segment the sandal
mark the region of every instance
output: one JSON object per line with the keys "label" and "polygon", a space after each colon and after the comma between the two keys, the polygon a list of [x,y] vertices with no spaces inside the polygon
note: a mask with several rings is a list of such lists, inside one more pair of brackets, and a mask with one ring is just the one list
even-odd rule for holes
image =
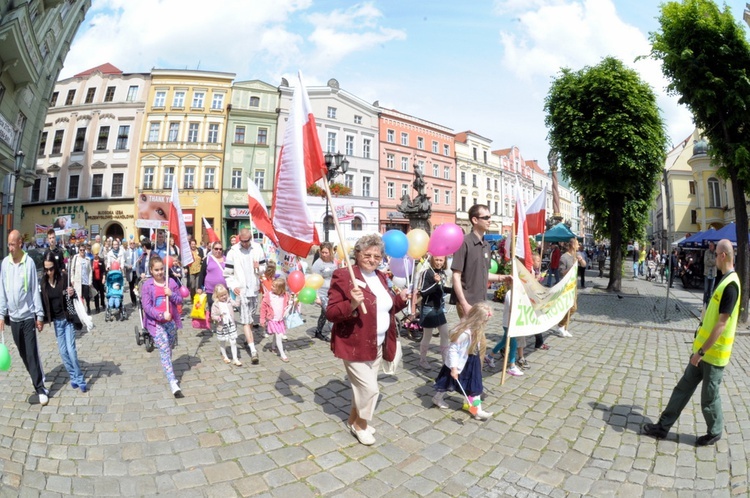
{"label": "sandal", "polygon": [[225,357],[224,356],[223,361],[227,364],[231,363],[231,360],[229,358]]}
{"label": "sandal", "polygon": [[538,348],[536,348],[534,349],[548,350],[551,348],[546,344],[544,344]]}
{"label": "sandal", "polygon": [[290,363],[288,362],[290,361],[288,357],[281,357],[280,360],[286,363]]}

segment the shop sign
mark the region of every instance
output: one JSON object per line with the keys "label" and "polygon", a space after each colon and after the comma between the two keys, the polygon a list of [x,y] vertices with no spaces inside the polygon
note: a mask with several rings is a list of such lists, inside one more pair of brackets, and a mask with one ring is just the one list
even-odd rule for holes
{"label": "shop sign", "polygon": [[96,211],[94,215],[89,214],[88,219],[91,220],[125,220],[134,218],[134,214],[127,214],[121,210],[106,210],[104,211]]}
{"label": "shop sign", "polygon": [[250,212],[249,208],[230,208],[229,207],[228,212],[230,218],[245,218],[250,217]]}
{"label": "shop sign", "polygon": [[52,207],[48,208],[44,207],[41,208],[41,214],[44,216],[60,216],[71,215],[71,218],[75,219],[77,214],[83,215],[85,209],[83,205],[79,205],[75,206],[68,205],[66,206],[62,206]]}

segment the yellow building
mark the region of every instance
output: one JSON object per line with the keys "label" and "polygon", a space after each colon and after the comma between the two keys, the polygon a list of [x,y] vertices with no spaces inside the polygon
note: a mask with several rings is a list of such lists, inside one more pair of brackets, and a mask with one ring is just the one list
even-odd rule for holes
{"label": "yellow building", "polygon": [[200,240],[207,239],[201,219],[205,217],[212,226],[221,218],[221,183],[228,111],[235,74],[192,70],[159,70],[151,72],[151,85],[144,115],[143,132],[139,155],[135,205],[136,225],[144,235],[151,229],[167,226],[169,213],[168,203],[173,183],[177,186],[188,233]]}

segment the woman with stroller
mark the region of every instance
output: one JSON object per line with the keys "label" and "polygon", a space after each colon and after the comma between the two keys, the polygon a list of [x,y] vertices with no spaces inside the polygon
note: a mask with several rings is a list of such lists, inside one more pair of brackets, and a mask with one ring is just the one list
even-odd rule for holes
{"label": "woman with stroller", "polygon": [[167,278],[166,270],[162,259],[156,255],[149,260],[149,268],[151,276],[143,284],[141,289],[142,303],[144,314],[144,326],[152,337],[159,350],[161,363],[175,399],[184,397],[173,370],[172,359],[172,349],[176,343],[177,329],[181,328],[180,316],[177,310],[177,306],[182,304],[182,300],[177,283],[172,279]]}

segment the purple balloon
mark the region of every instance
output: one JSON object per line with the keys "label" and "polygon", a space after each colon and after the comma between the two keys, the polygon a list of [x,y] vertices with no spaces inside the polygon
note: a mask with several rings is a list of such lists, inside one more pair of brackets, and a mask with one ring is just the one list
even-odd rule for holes
{"label": "purple balloon", "polygon": [[406,256],[402,258],[390,258],[389,263],[389,267],[391,271],[395,277],[405,278],[413,272],[414,265],[414,261],[410,256]]}
{"label": "purple balloon", "polygon": [[429,253],[434,256],[449,256],[456,252],[460,247],[463,242],[464,236],[463,230],[459,226],[454,223],[445,223],[436,228],[431,235],[428,250]]}

